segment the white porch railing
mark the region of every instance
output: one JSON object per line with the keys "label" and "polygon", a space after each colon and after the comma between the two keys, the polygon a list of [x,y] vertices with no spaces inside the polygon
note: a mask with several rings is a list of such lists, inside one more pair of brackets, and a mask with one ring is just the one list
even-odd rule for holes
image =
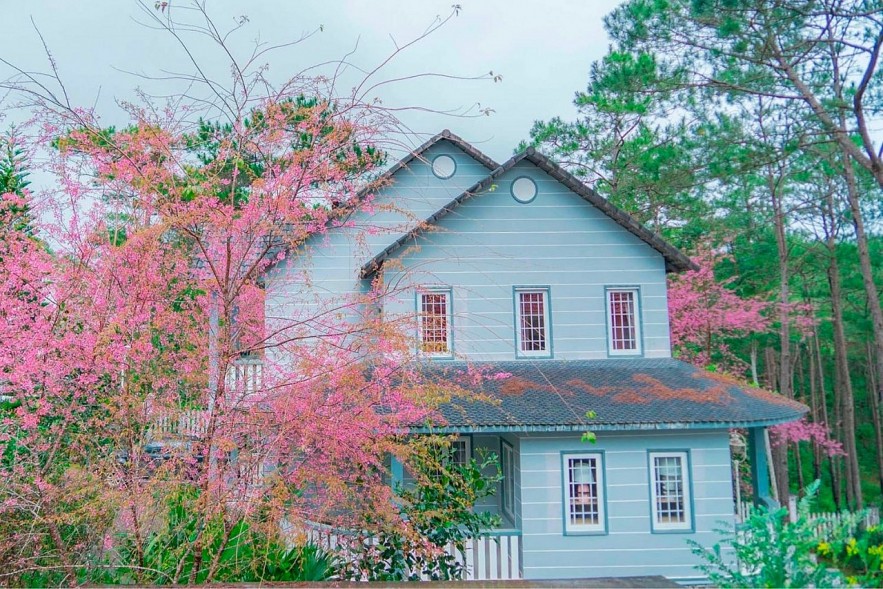
{"label": "white porch railing", "polygon": [[[520,550],[521,535],[519,531],[495,531],[490,535],[468,541],[466,545],[466,560],[467,580],[509,580],[521,578]],[[448,553],[454,552],[452,545],[448,549]],[[460,555],[455,553],[455,557],[460,563]]]}
{"label": "white porch railing", "polygon": [[[446,546],[446,552],[454,557],[458,563],[463,564],[466,572],[465,580],[508,580],[521,579],[521,532],[514,530],[491,530],[484,536],[466,542],[463,554],[452,545]],[[350,535],[347,531],[341,530],[322,524],[310,523],[305,535],[311,542],[329,550],[346,549]]]}

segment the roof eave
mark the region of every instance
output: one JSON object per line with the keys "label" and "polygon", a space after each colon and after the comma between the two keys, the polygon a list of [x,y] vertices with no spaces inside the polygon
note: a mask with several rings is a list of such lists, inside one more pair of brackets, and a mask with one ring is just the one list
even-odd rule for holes
{"label": "roof eave", "polygon": [[686,430],[731,429],[761,427],[769,427],[795,421],[801,417],[804,413],[797,413],[793,416],[762,420],[721,421],[693,422],[644,422],[601,424],[564,424],[532,425],[486,425],[464,426],[422,426],[409,429],[409,433],[426,434],[430,433],[443,434],[463,434],[532,433],[570,432],[575,433],[590,431],[596,431]]}

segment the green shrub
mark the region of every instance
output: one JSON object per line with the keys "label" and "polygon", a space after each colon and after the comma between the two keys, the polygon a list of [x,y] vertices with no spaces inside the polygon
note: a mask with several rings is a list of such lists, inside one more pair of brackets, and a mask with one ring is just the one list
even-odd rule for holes
{"label": "green shrub", "polygon": [[820,542],[816,550],[821,560],[841,570],[846,576],[849,583],[865,587],[883,587],[883,529],[875,526],[865,529],[858,529],[855,534],[845,536],[826,542]]}
{"label": "green shrub", "polygon": [[[816,481],[807,488],[805,497],[799,502],[797,520],[789,523],[787,509],[758,509],[742,526],[730,526],[717,530],[724,538],[709,549],[689,539],[693,553],[701,557],[703,562],[698,568],[707,576],[710,583],[720,588],[741,587],[830,587],[845,586],[847,582],[839,571],[831,569],[815,555],[818,547],[817,533],[809,518],[810,508],[818,490],[820,481]],[[834,536],[843,537],[844,531],[851,523],[847,520],[841,524],[842,528],[834,531]]]}
{"label": "green shrub", "polygon": [[[340,576],[353,579],[378,581],[454,580],[463,578],[466,568],[444,549],[451,545],[463,555],[467,541],[481,536],[483,530],[499,525],[500,517],[486,512],[473,512],[476,502],[495,493],[500,474],[498,457],[494,454],[481,455],[478,461],[471,459],[464,465],[453,465],[453,453],[448,442],[434,438],[421,440],[421,447],[409,465],[416,480],[413,486],[396,488],[401,505],[401,517],[409,523],[407,529],[389,528],[359,536],[352,544],[354,553]],[[488,476],[483,473],[491,469],[495,474]],[[371,529],[371,521],[365,527]]]}
{"label": "green shrub", "polygon": [[[325,581],[332,577],[339,566],[335,556],[314,544],[290,546],[277,534],[268,534],[263,522],[240,518],[230,521],[221,514],[206,519],[194,509],[199,494],[194,489],[183,489],[170,496],[164,522],[141,541],[132,533],[121,534],[117,540],[118,552],[102,566],[94,567],[90,583],[113,584],[166,584],[219,582]],[[198,541],[200,548],[194,549]]]}

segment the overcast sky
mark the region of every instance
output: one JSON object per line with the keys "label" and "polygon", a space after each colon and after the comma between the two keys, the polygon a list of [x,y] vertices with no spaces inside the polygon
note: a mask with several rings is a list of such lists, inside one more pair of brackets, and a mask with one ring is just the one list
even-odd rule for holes
{"label": "overcast sky", "polygon": [[[462,12],[445,27],[398,56],[383,72],[386,79],[426,72],[473,76],[492,71],[503,76],[501,83],[427,80],[397,84],[382,91],[386,106],[414,106],[434,110],[457,109],[477,104],[494,111],[490,117],[454,118],[418,111],[401,114],[409,127],[428,136],[448,127],[499,161],[509,157],[518,141],[527,137],[532,121],[559,115],[570,118],[576,113],[571,103],[575,91],[585,87],[591,63],[603,55],[608,44],[601,20],[618,2],[614,0],[483,0],[461,0]],[[0,0],[4,34],[0,38],[0,56],[27,69],[47,70],[40,39],[31,23],[32,18],[51,50],[74,102],[88,106],[95,104],[109,124],[120,117],[113,100],[133,98],[136,86],[160,94],[162,86],[124,71],[160,76],[163,70],[187,70],[185,56],[168,35],[139,25],[136,20],[146,21],[134,0]],[[296,47],[269,56],[270,73],[279,80],[316,62],[341,58],[359,44],[351,61],[370,70],[394,50],[393,37],[399,44],[418,36],[436,17],[449,15],[452,1],[376,0],[369,1],[207,0],[208,9],[219,27],[230,27],[238,15],[247,14],[250,20],[230,45],[243,55],[250,50],[255,38],[274,43],[291,40],[322,25],[323,31]],[[207,51],[201,56],[223,67],[219,54]],[[174,5],[187,5],[190,0],[173,0]]]}

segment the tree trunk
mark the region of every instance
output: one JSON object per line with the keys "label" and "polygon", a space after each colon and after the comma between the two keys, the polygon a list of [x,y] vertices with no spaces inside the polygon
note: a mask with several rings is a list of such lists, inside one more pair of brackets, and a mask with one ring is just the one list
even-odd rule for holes
{"label": "tree trunk", "polygon": [[849,202],[859,259],[862,278],[873,329],[874,357],[874,363],[876,370],[874,381],[876,385],[874,389],[877,395],[878,400],[883,398],[883,311],[874,278],[867,236],[865,232],[862,209],[860,205],[857,184],[855,174],[848,157],[844,153],[844,175],[847,186],[847,197]]}
{"label": "tree trunk", "polygon": [[752,340],[750,350],[750,363],[752,379],[754,386],[759,386],[757,363],[757,342]]}
{"label": "tree trunk", "polygon": [[[815,334],[807,346],[807,355],[810,395],[810,412],[813,423],[818,423],[821,421],[820,398],[817,385],[815,364],[814,359],[814,342]],[[817,445],[813,445],[813,479],[821,479],[821,452]],[[825,403],[823,394],[821,397],[821,403]]]}
{"label": "tree trunk", "polygon": [[867,394],[869,399],[875,435],[876,452],[878,483],[883,494],[883,428],[881,428],[880,401],[876,392],[876,368],[874,360],[874,352],[872,343],[868,341],[868,369],[867,378],[868,386]]}
{"label": "tree trunk", "polygon": [[[830,421],[827,406],[827,395],[825,386],[824,367],[817,327],[813,327],[814,332],[813,339],[815,345],[818,380],[821,400],[820,406],[822,421],[832,432],[836,432],[836,429]],[[839,473],[834,456],[829,458],[829,471],[831,479],[831,488],[833,501],[837,510],[841,509],[842,502],[840,484]]]}
{"label": "tree trunk", "polygon": [[[865,230],[863,214],[859,197],[858,185],[853,163],[851,138],[845,137],[841,134],[838,138],[843,166],[843,174],[847,189],[846,194],[851,213],[863,283],[873,327],[874,353],[876,371],[875,380],[876,386],[872,389],[877,396],[877,400],[883,399],[883,312],[874,279],[867,236]],[[839,99],[844,100],[843,83],[840,73],[840,53],[833,43],[830,47],[834,75],[832,79],[835,96]],[[872,164],[870,170],[877,180],[879,185],[883,188],[883,171],[880,167],[879,151],[875,159],[871,150]],[[875,46],[874,58],[869,67],[876,67],[876,60],[883,36],[878,36]],[[840,109],[839,120],[841,129],[846,129],[846,113]],[[852,97],[854,107],[860,105],[862,91]],[[863,125],[862,119],[860,125],[864,132],[862,136],[867,145],[869,137]],[[850,433],[854,437],[854,430]]]}
{"label": "tree trunk", "polygon": [[[789,254],[786,236],[786,219],[782,201],[778,192],[778,184],[771,171],[768,175],[768,184],[774,211],[774,221],[779,273],[779,319],[780,323],[779,340],[780,348],[779,352],[778,377],[779,392],[787,398],[793,398],[790,335],[790,323]],[[788,444],[781,444],[774,449],[773,455],[776,471],[776,481],[779,496],[783,502],[787,501],[790,493],[788,466]]]}
{"label": "tree trunk", "polygon": [[825,221],[826,245],[829,255],[827,273],[831,296],[832,324],[834,335],[835,363],[836,367],[835,390],[835,403],[839,404],[842,427],[842,441],[847,455],[844,459],[846,470],[846,486],[847,504],[853,509],[861,509],[863,504],[855,434],[855,402],[849,369],[847,345],[844,328],[842,291],[836,254],[835,223],[833,194],[829,193],[826,198],[825,207]]}

